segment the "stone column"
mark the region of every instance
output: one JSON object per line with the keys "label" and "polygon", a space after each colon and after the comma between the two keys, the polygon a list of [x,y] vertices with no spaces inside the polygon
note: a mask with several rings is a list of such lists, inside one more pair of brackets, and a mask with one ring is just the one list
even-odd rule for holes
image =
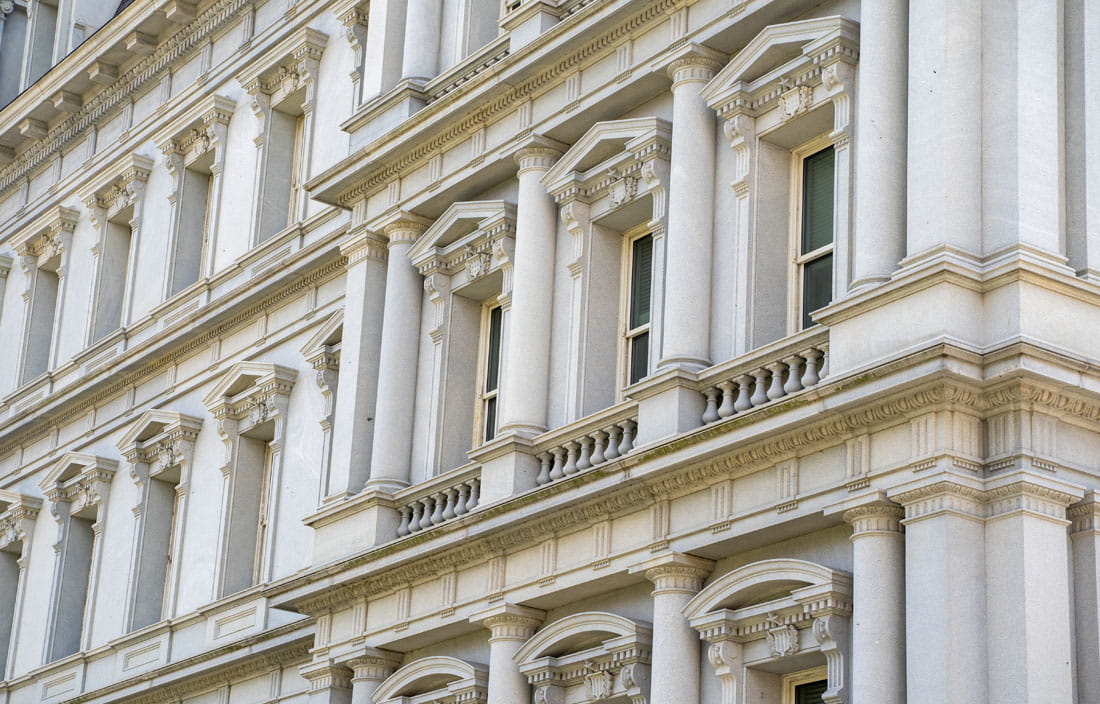
{"label": "stone column", "polygon": [[905,635],[905,546],[901,524],[904,511],[897,505],[885,502],[856,507],[844,512],[843,519],[853,526],[853,583],[852,648],[850,666],[853,701],[880,704],[906,704]]}
{"label": "stone column", "polygon": [[407,12],[405,26],[405,34],[402,77],[406,79],[415,79],[427,81],[436,76],[438,72],[442,15],[442,3],[437,0],[407,0]]}
{"label": "stone column", "polygon": [[710,315],[715,156],[716,142],[716,116],[699,93],[722,66],[717,54],[702,47],[694,47],[669,65],[668,72],[672,79],[673,105],[671,171],[665,269],[666,273],[662,341],[661,367],[681,366],[696,370],[710,365]]}
{"label": "stone column", "polygon": [[410,213],[400,213],[397,218],[385,226],[384,231],[389,240],[373,446],[368,487],[394,491],[408,485],[410,476],[411,444],[416,386],[419,337],[422,307],[423,279],[408,259],[407,253],[417,238],[427,229],[429,222]]}
{"label": "stone column", "polygon": [[1074,610],[1076,617],[1075,635],[1078,701],[1083,702],[1100,701],[1100,496],[1091,491],[1084,501],[1071,507],[1067,512],[1071,522],[1070,536],[1072,545]]}
{"label": "stone column", "polygon": [[350,704],[374,704],[373,693],[383,681],[391,675],[400,664],[402,656],[391,652],[367,647],[350,660],[343,664],[352,670]]}
{"label": "stone column", "polygon": [[513,656],[533,634],[545,617],[545,612],[511,604],[505,604],[473,616],[470,621],[479,622],[490,630],[490,655],[487,704],[531,704],[531,688],[525,675],[521,673]]}
{"label": "stone column", "polygon": [[992,700],[988,698],[986,628],[984,508],[980,484],[967,478],[940,474],[890,492],[890,498],[905,507],[905,612],[907,701],[952,704],[980,704]]}
{"label": "stone column", "polygon": [[905,80],[908,70],[908,0],[886,0],[861,6],[860,31],[860,62],[858,76],[859,107],[856,111],[856,221],[854,250],[852,254],[853,278],[852,288],[887,280],[905,254],[906,198],[907,87]]}
{"label": "stone column", "polygon": [[679,553],[666,553],[633,568],[629,572],[643,574],[653,585],[653,617],[652,666],[650,704],[681,704],[700,701],[700,666],[701,642],[698,633],[691,626],[681,610],[701,590],[704,578],[711,572],[713,565],[711,561]]}
{"label": "stone column", "polygon": [[345,667],[325,660],[302,665],[299,669],[300,675],[309,682],[308,699],[309,704],[351,704],[351,684],[350,680],[351,672]]}
{"label": "stone column", "polygon": [[1073,656],[1069,566],[1066,507],[1082,498],[1082,491],[1046,476],[1021,472],[992,480],[986,494],[988,516],[985,527],[988,658],[988,702],[1042,702],[1070,704],[1074,701],[1072,662]]}
{"label": "stone column", "polygon": [[528,145],[518,151],[515,157],[518,166],[518,195],[511,309],[506,326],[507,343],[501,388],[502,402],[500,426],[502,432],[510,431],[534,435],[546,430],[550,356],[550,322],[552,315],[552,300],[558,212],[555,202],[541,182],[542,177],[564,152],[565,146],[537,135]]}
{"label": "stone column", "polygon": [[371,444],[379,363],[379,340],[382,328],[382,301],[385,294],[386,272],[386,244],[373,234],[363,229],[351,236],[340,249],[348,260],[346,267],[346,288],[339,377],[341,381],[334,416],[331,466],[328,483],[324,491],[326,503],[360,492],[366,482],[371,462]]}

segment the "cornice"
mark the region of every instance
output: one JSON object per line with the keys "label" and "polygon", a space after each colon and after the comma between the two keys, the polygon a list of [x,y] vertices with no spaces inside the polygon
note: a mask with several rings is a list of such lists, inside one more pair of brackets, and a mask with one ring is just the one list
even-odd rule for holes
{"label": "cornice", "polygon": [[624,39],[653,24],[666,21],[668,11],[677,5],[677,0],[655,0],[643,4],[645,9],[621,19],[601,34],[529,78],[510,84],[503,75],[532,56],[536,49],[545,47],[563,34],[575,19],[586,15],[585,11],[578,12],[556,26],[518,54],[503,59],[496,68],[467,83],[467,87],[478,82],[491,83],[497,94],[480,98],[484,104],[467,112],[462,120],[446,119],[433,136],[424,133],[434,130],[426,124],[442,117],[453,104],[477,88],[453,92],[431,103],[400,127],[352,154],[305,185],[322,201],[347,207],[379,190],[406,171],[464,139],[471,133],[514,111],[517,105],[537,97],[554,88],[561,77],[581,68]]}
{"label": "cornice", "polygon": [[185,56],[207,44],[214,35],[233,20],[241,10],[252,6],[254,0],[217,0],[211,6],[188,24],[159,45],[153,53],[140,60],[103,90],[85,102],[81,108],[49,130],[46,136],[21,153],[13,162],[0,170],[0,195],[69,146],[89,127],[118,108],[125,100],[159,78]]}

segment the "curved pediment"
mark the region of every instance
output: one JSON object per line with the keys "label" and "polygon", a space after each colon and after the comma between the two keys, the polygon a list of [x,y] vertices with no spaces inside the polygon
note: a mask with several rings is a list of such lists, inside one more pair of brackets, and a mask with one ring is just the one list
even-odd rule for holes
{"label": "curved pediment", "polygon": [[416,660],[400,668],[384,681],[373,693],[373,700],[381,703],[406,701],[402,698],[438,691],[455,693],[459,690],[468,690],[472,693],[476,689],[485,687],[487,683],[487,672],[485,668],[453,657],[441,656],[431,656]]}
{"label": "curved pediment", "polygon": [[488,236],[505,231],[512,232],[515,228],[515,205],[503,200],[467,201],[453,203],[417,240],[407,254],[417,267],[434,256],[445,257],[447,253],[483,235]]}
{"label": "curved pediment", "polygon": [[688,620],[721,609],[736,609],[788,595],[795,590],[807,587],[832,586],[850,591],[851,579],[847,574],[812,562],[794,559],[773,559],[756,562],[734,570],[718,578],[695,596],[682,610]]}
{"label": "curved pediment", "polygon": [[561,189],[570,179],[584,180],[585,175],[597,168],[601,172],[610,167],[616,156],[632,151],[630,147],[650,139],[657,139],[668,145],[671,139],[671,124],[654,116],[628,119],[597,122],[567,151],[543,177],[542,181],[552,193]]}
{"label": "curved pediment", "polygon": [[798,83],[800,73],[811,71],[822,58],[839,53],[849,56],[853,60],[858,55],[859,35],[859,24],[841,16],[830,16],[767,26],[739,52],[731,60],[700,93],[710,106],[721,109],[736,96],[759,94],[763,89],[781,88],[781,79],[791,77]]}
{"label": "curved pediment", "polygon": [[628,618],[607,612],[583,612],[565,617],[544,627],[523,645],[514,656],[516,663],[525,663],[544,656],[556,657],[568,653],[590,648],[610,640],[629,639],[648,641],[651,636],[651,629]]}

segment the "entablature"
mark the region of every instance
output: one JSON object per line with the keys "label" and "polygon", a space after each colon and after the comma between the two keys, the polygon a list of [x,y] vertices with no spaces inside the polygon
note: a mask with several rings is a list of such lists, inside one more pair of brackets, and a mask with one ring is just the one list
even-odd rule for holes
{"label": "entablature", "polygon": [[295,33],[265,55],[264,62],[255,64],[239,75],[238,80],[251,98],[253,111],[262,116],[273,106],[277,106],[300,91],[306,92],[301,102],[304,110],[312,109],[319,64],[328,41],[327,34],[306,26]]}
{"label": "entablature", "polygon": [[[514,204],[501,200],[454,203],[421,235],[407,253],[414,266],[426,277],[436,274],[453,277],[450,289],[454,290],[473,283],[494,272],[509,269],[514,249],[516,208]],[[510,290],[510,281],[506,280],[504,290]]]}
{"label": "entablature", "polygon": [[35,523],[42,506],[42,499],[7,490],[0,490],[0,551],[11,551],[16,543],[21,543],[20,557],[26,554],[29,547],[29,542],[32,536]]}
{"label": "entablature", "polygon": [[271,363],[239,362],[231,367],[214,387],[204,398],[204,403],[221,426],[223,420],[237,421],[239,431],[243,432],[276,418],[285,419],[287,403],[297,375],[297,370]]}
{"label": "entablature", "polygon": [[101,175],[93,186],[86,190],[81,197],[91,216],[94,224],[98,227],[133,205],[136,214],[140,210],[139,204],[144,194],[145,186],[154,165],[154,160],[137,153],[127,155],[116,165]]}
{"label": "entablature", "polygon": [[57,512],[59,504],[68,504],[68,514],[73,516],[97,511],[102,507],[109,491],[112,479],[118,467],[118,461],[84,453],[68,452],[60,458],[46,474],[39,484],[51,505],[51,511]]}
{"label": "entablature", "polygon": [[79,211],[62,206],[57,206],[50,209],[28,225],[10,241],[16,252],[22,259],[22,265],[25,271],[35,267],[41,268],[64,269],[65,254],[68,250],[74,230],[79,219]]}
{"label": "entablature", "polygon": [[136,421],[118,443],[118,447],[131,466],[131,474],[135,481],[142,481],[149,477],[156,477],[174,468],[181,468],[181,475],[190,467],[195,443],[202,425],[203,419],[177,412],[153,409],[146,412]]}

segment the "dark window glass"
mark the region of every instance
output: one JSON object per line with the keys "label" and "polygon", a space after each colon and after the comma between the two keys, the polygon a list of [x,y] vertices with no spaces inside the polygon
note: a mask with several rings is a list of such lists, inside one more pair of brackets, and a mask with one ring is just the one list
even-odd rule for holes
{"label": "dark window glass", "polygon": [[824,680],[795,686],[795,704],[823,704],[823,695],[827,688],[827,681]]}
{"label": "dark window glass", "polygon": [[496,414],[497,397],[492,397],[485,402],[485,427],[484,440],[487,442],[493,440],[495,436]]}
{"label": "dark window glass", "polygon": [[806,263],[803,267],[803,308],[802,325],[803,329],[811,327],[814,323],[810,318],[811,313],[825,306],[831,301],[832,293],[832,255],[828,254]]}
{"label": "dark window glass", "polygon": [[630,312],[629,328],[634,329],[650,322],[652,275],[652,249],[653,243],[651,235],[646,235],[635,240],[632,245]]}
{"label": "dark window glass", "polygon": [[648,373],[648,348],[649,332],[643,332],[630,339],[630,358],[629,383],[632,384],[646,377]]}
{"label": "dark window glass", "polygon": [[816,250],[833,242],[834,161],[834,148],[831,146],[806,158],[803,165],[803,199],[802,250],[803,254]]}
{"label": "dark window glass", "polygon": [[487,363],[485,387],[486,392],[497,390],[499,382],[499,371],[502,329],[502,310],[499,306],[490,311],[487,359]]}

